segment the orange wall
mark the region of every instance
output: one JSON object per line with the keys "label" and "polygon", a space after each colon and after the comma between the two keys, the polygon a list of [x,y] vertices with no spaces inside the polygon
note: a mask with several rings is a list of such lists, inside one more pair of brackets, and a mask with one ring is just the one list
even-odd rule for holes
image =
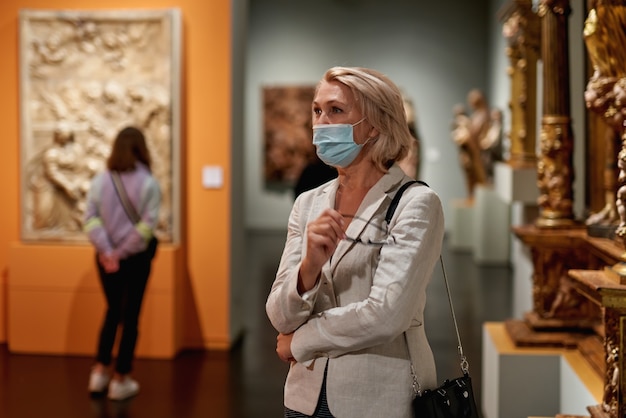
{"label": "orange wall", "polygon": [[[183,213],[182,249],[185,256],[183,277],[177,277],[182,283],[179,304],[183,309],[181,323],[185,326],[179,331],[184,345],[199,345],[209,348],[226,348],[230,345],[229,324],[229,304],[230,214],[229,199],[230,179],[230,57],[231,45],[230,22],[230,0],[180,0],[175,2],[158,0],[107,0],[106,9],[148,8],[153,9],[175,7],[181,9],[183,30],[182,95],[182,133],[184,152],[181,170],[184,181],[185,196],[182,203]],[[23,8],[38,9],[102,9],[105,2],[85,0],[1,0],[0,6],[0,123],[2,134],[0,141],[0,189],[2,193],[0,224],[0,343],[7,340],[7,288],[11,278],[9,251],[11,245],[19,241],[19,125],[18,11]],[[201,186],[201,170],[203,165],[218,165],[224,168],[224,186],[219,189],[204,190]],[[32,274],[45,274],[50,255],[41,250]]]}

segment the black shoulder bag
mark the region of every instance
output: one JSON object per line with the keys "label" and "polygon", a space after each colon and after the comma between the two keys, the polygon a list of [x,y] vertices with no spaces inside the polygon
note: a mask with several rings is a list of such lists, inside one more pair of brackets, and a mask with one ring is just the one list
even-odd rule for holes
{"label": "black shoulder bag", "polygon": [[[404,335],[405,343],[409,357],[411,373],[413,381],[412,385],[415,396],[412,402],[413,414],[414,418],[481,418],[480,414],[475,401],[471,378],[469,374],[469,364],[463,352],[460,336],[451,297],[449,285],[442,257],[440,254],[440,261],[445,282],[447,294],[458,343],[458,350],[461,361],[460,365],[463,375],[452,380],[446,379],[443,384],[435,389],[422,391],[416,375],[410,353],[406,331]],[[386,219],[388,226],[402,194],[411,184],[418,182],[424,185],[429,186],[425,183],[420,181],[411,181],[402,185],[394,197],[387,212]]]}
{"label": "black shoulder bag", "polygon": [[[129,200],[119,174],[117,171],[112,171],[111,176],[118,196],[127,215],[133,224],[139,223],[141,219],[135,208]],[[153,259],[156,253],[158,245],[158,238],[153,234],[147,246],[146,251],[148,254],[150,259]]]}

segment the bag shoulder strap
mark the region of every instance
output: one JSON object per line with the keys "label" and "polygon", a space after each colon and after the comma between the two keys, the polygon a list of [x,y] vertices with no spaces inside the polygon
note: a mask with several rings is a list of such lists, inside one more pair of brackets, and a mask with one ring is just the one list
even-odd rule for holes
{"label": "bag shoulder strap", "polygon": [[[442,256],[441,253],[439,258],[446,287],[447,296],[454,325],[458,344],[458,350],[461,362],[460,365],[462,371],[464,375],[469,375],[469,364],[463,350],[456,317],[452,301],[449,284]],[[422,181],[417,180],[413,180],[402,185],[396,193],[388,209],[385,219],[388,225],[404,191],[410,186],[415,183],[419,183],[428,187],[428,184]],[[413,386],[416,394],[421,394],[420,386],[413,368],[406,332],[404,332],[404,337],[411,364],[411,372],[413,379]]]}
{"label": "bag shoulder strap", "polygon": [[412,180],[400,186],[400,187],[394,196],[387,211],[385,218],[385,220],[388,226],[397,207],[401,197],[404,192],[407,188],[413,184],[418,183],[429,187],[427,183],[419,180]]}
{"label": "bag shoulder strap", "polygon": [[115,171],[111,171],[111,176],[118,196],[129,218],[133,224],[137,224],[141,219],[139,215],[134,207],[128,198],[126,191],[120,177],[119,172]]}

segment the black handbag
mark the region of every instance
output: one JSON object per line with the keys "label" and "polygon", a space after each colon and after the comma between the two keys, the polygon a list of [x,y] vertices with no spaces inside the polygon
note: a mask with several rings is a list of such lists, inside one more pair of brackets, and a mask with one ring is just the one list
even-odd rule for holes
{"label": "black handbag", "polygon": [[[133,224],[137,224],[141,219],[135,208],[129,200],[118,172],[111,172],[111,176],[118,196],[127,215]],[[156,253],[159,242],[157,237],[153,234],[147,245],[145,252],[147,253],[150,259],[153,259]]]}
{"label": "black handbag", "polygon": [[443,418],[458,418],[463,417],[472,418],[476,418],[480,417],[474,398],[470,376],[467,374],[453,380],[446,380],[443,385],[433,390],[426,390],[421,395],[417,395],[412,402],[414,417]]}
{"label": "black handbag", "polygon": [[[461,360],[460,364],[462,376],[452,379],[446,379],[443,384],[434,389],[422,390],[416,376],[412,361],[410,368],[413,380],[412,384],[415,396],[412,402],[413,416],[417,418],[481,418],[481,414],[476,405],[472,383],[469,373],[469,364],[465,355],[464,355],[450,293],[448,281],[442,257],[440,255],[440,260],[447,291],[448,299],[455,328],[458,344],[458,352]],[[410,360],[410,352],[406,333],[404,333],[405,341]]]}
{"label": "black handbag", "polygon": [[[451,380],[447,378],[443,384],[435,389],[422,390],[416,376],[411,357],[406,332],[404,334],[405,343],[409,357],[413,391],[415,396],[412,401],[413,417],[418,418],[481,418],[481,414],[476,405],[472,383],[469,373],[469,364],[463,350],[455,314],[452,302],[449,285],[442,256],[439,256],[450,308],[457,338],[462,376]],[[388,225],[402,194],[411,184],[418,182],[427,186],[423,181],[411,181],[402,185],[391,202],[386,218]]]}

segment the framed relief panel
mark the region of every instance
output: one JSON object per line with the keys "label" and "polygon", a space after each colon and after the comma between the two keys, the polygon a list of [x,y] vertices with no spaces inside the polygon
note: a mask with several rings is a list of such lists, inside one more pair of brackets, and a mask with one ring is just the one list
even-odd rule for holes
{"label": "framed relief panel", "polygon": [[93,176],[105,168],[112,143],[119,131],[127,126],[136,126],[144,132],[152,156],[152,170],[160,185],[163,198],[157,234],[164,242],[178,242],[180,231],[180,78],[181,18],[178,9],[136,10],[102,11],[58,10],[20,10],[20,106],[21,236],[24,241],[87,241],[82,228],[87,193]]}
{"label": "framed relief panel", "polygon": [[314,96],[315,86],[288,86],[263,86],[264,142],[264,179],[266,189],[282,191],[293,187],[304,167],[315,159],[315,149],[312,143],[312,129],[311,106]]}

